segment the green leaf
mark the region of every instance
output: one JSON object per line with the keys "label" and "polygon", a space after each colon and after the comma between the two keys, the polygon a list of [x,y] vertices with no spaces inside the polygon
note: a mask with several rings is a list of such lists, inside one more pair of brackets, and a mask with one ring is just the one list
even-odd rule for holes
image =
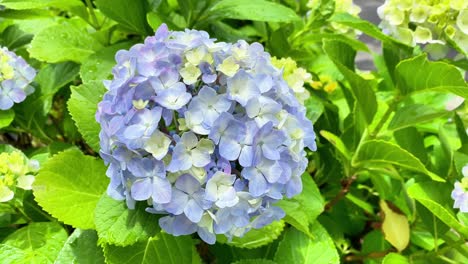
{"label": "green leaf", "polygon": [[7,110],[0,110],[0,128],[3,128],[9,126],[14,119],[15,115],[15,112],[11,109]]}
{"label": "green leaf", "polygon": [[23,209],[24,211],[31,220],[35,222],[44,222],[48,221],[52,219],[52,217],[41,209],[41,208],[34,199],[34,197],[32,191],[29,191],[24,194],[23,201]]}
{"label": "green leaf", "polygon": [[159,222],[160,216],[146,212],[145,209],[148,206],[144,203],[137,203],[136,208],[132,210],[128,209],[124,201],[117,201],[104,194],[98,202],[95,213],[95,219],[96,229],[98,233],[100,242],[108,244],[112,244],[120,246],[125,246],[146,240],[160,231]]}
{"label": "green leaf", "polygon": [[440,183],[430,182],[426,182],[424,183],[416,183],[410,186],[407,191],[409,196],[422,204],[444,223],[446,224],[461,234],[466,238],[468,238],[468,227],[460,223],[456,218],[452,210],[446,209],[452,207],[452,204],[448,204],[448,202],[453,202],[448,200],[450,196],[450,190],[448,186]]}
{"label": "green leaf", "polygon": [[100,150],[99,139],[100,126],[95,119],[95,114],[97,110],[97,106],[106,90],[101,81],[93,81],[76,87],[71,87],[72,93],[68,103],[68,109],[79,131],[90,147],[97,152]]}
{"label": "green leaf", "polygon": [[46,28],[40,32],[34,37],[28,50],[32,58],[52,63],[67,61],[72,61],[80,63],[96,51],[102,48],[101,44],[88,33],[85,28],[83,28],[71,23],[62,23]]}
{"label": "green leaf", "polygon": [[384,258],[382,262],[382,264],[409,264],[409,263],[408,259],[404,256],[396,253],[388,253]]}
{"label": "green leaf", "polygon": [[385,34],[375,25],[370,22],[351,15],[346,13],[336,13],[330,18],[329,22],[334,22],[345,25],[358,30],[368,35],[369,36],[379,40],[387,42],[392,42],[403,46],[406,44],[401,43]]}
{"label": "green leaf", "polygon": [[415,127],[408,127],[394,132],[394,137],[397,142],[399,146],[408,151],[420,160],[423,164],[427,163],[428,158],[426,149],[424,145],[424,138]]}
{"label": "green leaf", "polygon": [[344,143],[343,142],[339,137],[327,131],[321,129],[320,134],[323,137],[333,145],[347,160],[351,160],[351,154]]}
{"label": "green leaf", "polygon": [[147,1],[141,0],[135,0],[131,1],[125,0],[96,0],[95,2],[100,11],[105,15],[110,18],[118,22],[127,29],[133,32],[139,33],[143,35],[148,35],[152,33],[151,29],[147,23],[146,18],[146,14],[148,10]]}
{"label": "green leaf", "polygon": [[412,93],[421,92],[436,91],[456,94],[465,98],[468,98],[468,87],[459,70],[455,67],[449,64],[442,62],[432,62],[427,59],[427,54],[422,54],[422,55],[402,61],[396,66],[396,71],[397,87],[404,96]]}
{"label": "green leaf", "polygon": [[27,44],[31,41],[33,36],[32,34],[28,34],[24,32],[20,29],[18,25],[13,25],[8,27],[1,33],[1,37],[0,37],[2,46],[8,47],[9,50],[14,50]]}
{"label": "green leaf", "polygon": [[106,189],[108,181],[105,175],[106,169],[102,160],[82,154],[78,149],[70,149],[54,156],[45,163],[36,177],[33,187],[34,194],[39,205],[43,207],[46,211],[61,221],[77,228],[88,229],[94,228],[93,215],[96,205],[101,195]]}
{"label": "green leaf", "polygon": [[324,209],[325,202],[317,186],[312,178],[308,173],[304,173],[302,177],[303,185],[303,191],[298,195],[290,199],[282,199],[274,205],[281,207],[286,213],[284,220],[299,230],[312,237],[313,232],[310,228],[311,225]]}
{"label": "green leaf", "polygon": [[430,106],[419,104],[412,104],[397,110],[393,118],[389,124],[388,127],[389,130],[396,130],[415,125],[422,123],[433,121],[433,120],[447,115],[451,112],[444,110],[436,110]]}
{"label": "green leaf", "polygon": [[363,143],[359,146],[355,155],[352,161],[352,165],[358,167],[364,167],[368,164],[392,164],[407,169],[423,173],[425,174],[435,181],[445,182],[444,179],[426,169],[422,162],[409,152],[392,143],[381,140],[371,140]]}
{"label": "green leaf", "polygon": [[387,250],[391,248],[391,245],[387,242],[383,236],[382,232],[379,230],[372,230],[364,236],[362,244],[361,252],[366,255],[371,253],[374,252],[382,252]]}
{"label": "green leaf", "polygon": [[370,52],[369,48],[366,45],[366,44],[360,41],[353,38],[347,37],[349,36],[339,34],[331,33],[315,33],[313,34],[309,34],[304,37],[300,39],[302,43],[311,42],[321,42],[325,40],[332,41],[338,41],[346,43],[356,51],[359,51]]}
{"label": "green leaf", "polygon": [[67,233],[57,222],[44,222],[42,223],[31,223],[11,234],[0,244],[0,259],[2,263],[29,264],[38,264],[53,263],[63,245],[67,238]]}
{"label": "green leaf", "polygon": [[301,20],[294,11],[282,5],[268,1],[262,0],[221,0],[209,9],[209,14],[219,18],[226,18],[242,20],[249,20],[271,22],[291,22]]}
{"label": "green leaf", "polygon": [[293,228],[286,231],[283,239],[280,243],[274,259],[278,264],[301,263],[306,263],[311,264],[315,263],[319,264],[326,263],[330,264],[339,263],[339,256],[332,240],[325,229],[317,222],[312,225],[311,229],[313,237],[312,238]]}
{"label": "green leaf", "polygon": [[52,64],[48,64],[43,68],[39,72],[34,80],[40,85],[40,96],[35,103],[38,106],[42,101],[43,107],[43,113],[48,113],[52,106],[52,101],[55,94],[63,87],[67,84],[73,81],[77,76],[80,68],[78,64],[71,62],[62,62],[64,63]]}
{"label": "green leaf", "polygon": [[283,221],[275,221],[270,224],[262,228],[258,229],[252,229],[248,232],[242,237],[234,237],[229,243],[224,235],[218,235],[217,238],[218,242],[241,248],[251,249],[260,247],[268,244],[275,240],[279,237],[282,232],[285,225]]}
{"label": "green leaf", "polygon": [[132,42],[124,42],[107,47],[102,49],[91,55],[88,59],[83,62],[80,70],[80,74],[81,78],[85,84],[93,81],[97,81],[101,82],[104,80],[109,79],[112,75],[112,68],[116,65],[115,56],[118,50],[127,49],[131,46]]}
{"label": "green leaf", "polygon": [[58,255],[57,260],[56,258],[55,263],[76,263],[89,264],[93,263],[97,264],[104,263],[104,257],[102,249],[97,244],[98,239],[96,231],[92,230],[87,230],[75,229],[68,239]]}
{"label": "green leaf", "polygon": [[199,259],[194,243],[190,236],[181,236],[177,237],[161,232],[145,241],[136,243],[130,246],[122,247],[111,245],[106,245],[104,248],[104,253],[106,257],[106,262],[110,264],[116,263],[117,264],[161,263],[170,264],[193,263],[197,263]]}
{"label": "green leaf", "polygon": [[349,83],[355,100],[355,110],[357,114],[363,118],[367,125],[371,124],[377,110],[377,101],[376,96],[370,81],[366,80],[354,72],[354,63],[355,53],[350,46],[343,42],[337,41],[325,40],[323,46],[325,51],[333,62],[344,76]]}
{"label": "green leaf", "polygon": [[265,259],[243,259],[232,263],[233,264],[275,264],[277,263],[271,260]]}
{"label": "green leaf", "polygon": [[81,1],[77,0],[25,0],[27,1],[21,0],[1,0],[0,3],[2,5],[9,9],[19,10],[32,9],[36,9],[48,7],[62,7],[62,8],[82,5]]}

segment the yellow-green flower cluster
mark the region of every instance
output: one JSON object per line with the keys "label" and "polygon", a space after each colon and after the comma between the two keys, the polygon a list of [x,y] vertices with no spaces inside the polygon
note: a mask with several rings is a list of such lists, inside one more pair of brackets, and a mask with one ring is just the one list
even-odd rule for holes
{"label": "yellow-green flower cluster", "polygon": [[[358,17],[361,10],[359,6],[354,4],[352,0],[335,0],[335,13],[347,13],[356,17]],[[354,36],[359,35],[359,32],[349,27],[342,24],[331,22],[330,24],[331,30],[341,34],[344,34]],[[313,10],[319,8],[322,1],[318,0],[309,0],[306,6]]]}
{"label": "yellow-green flower cluster", "polygon": [[278,59],[274,56],[271,60],[272,64],[279,69],[283,69],[283,77],[287,83],[292,89],[296,97],[301,104],[310,97],[310,93],[305,89],[304,84],[312,82],[312,75],[305,70],[304,68],[298,67],[296,62],[292,59],[288,57],[289,58],[284,58]]}
{"label": "yellow-green flower cluster", "polygon": [[30,190],[34,179],[32,173],[36,172],[39,168],[39,163],[35,160],[30,160],[26,157],[20,151],[14,151],[10,153],[4,152],[0,154],[0,202],[6,202],[14,198],[14,190],[18,187],[26,190]]}
{"label": "yellow-green flower cluster", "polygon": [[454,40],[462,49],[468,51],[468,1],[464,0],[387,0],[384,4],[378,8],[377,12],[382,21],[380,25],[384,32],[393,36],[405,43],[412,45],[428,43],[435,43],[446,44],[447,37]]}

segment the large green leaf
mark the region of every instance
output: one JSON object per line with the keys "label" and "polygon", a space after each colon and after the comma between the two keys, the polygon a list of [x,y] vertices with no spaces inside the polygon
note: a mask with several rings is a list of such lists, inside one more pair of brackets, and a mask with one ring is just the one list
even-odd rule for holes
{"label": "large green leaf", "polygon": [[309,34],[304,37],[300,38],[301,42],[308,43],[306,42],[310,42],[314,43],[317,42],[321,42],[325,40],[334,41],[340,41],[346,43],[355,50],[357,51],[370,52],[369,48],[366,45],[366,44],[356,39],[348,37],[349,36],[339,34],[331,33],[316,33],[312,34]]}
{"label": "large green leaf", "polygon": [[395,253],[388,253],[384,258],[382,262],[382,264],[408,264],[410,263],[406,257],[402,255]]}
{"label": "large green leaf", "polygon": [[6,47],[10,50],[14,50],[27,44],[32,40],[33,35],[31,34],[26,33],[21,30],[18,25],[13,25],[8,27],[1,33],[0,37],[0,41],[1,45]]}
{"label": "large green leaf", "polygon": [[436,181],[445,181],[444,179],[426,169],[422,162],[409,152],[392,143],[381,140],[371,140],[365,142],[360,145],[352,161],[352,165],[356,167],[364,167],[368,164],[392,164],[407,169],[423,173],[427,175],[432,179]]}
{"label": "large green leaf", "polygon": [[40,85],[40,98],[37,99],[43,104],[43,113],[48,113],[52,106],[52,102],[54,95],[58,92],[60,88],[73,81],[77,76],[80,68],[78,64],[71,62],[65,62],[61,63],[53,64],[48,64],[43,68],[39,72],[34,80]]}
{"label": "large green leaf", "polygon": [[106,90],[101,81],[92,81],[76,87],[72,87],[72,93],[68,103],[68,109],[79,131],[90,147],[97,152],[100,150],[99,139],[100,126],[95,119],[95,115],[97,108],[97,106]]}
{"label": "large green leaf", "polygon": [[393,134],[395,139],[399,146],[408,151],[421,161],[423,164],[427,164],[428,158],[428,154],[424,145],[424,138],[418,130],[414,127],[407,127],[394,132]]}
{"label": "large green leaf", "polygon": [[468,238],[468,227],[460,223],[456,218],[452,210],[447,208],[452,208],[452,201],[449,199],[450,195],[450,190],[446,184],[439,183],[433,182],[426,182],[424,183],[418,183],[411,185],[408,189],[408,195],[422,204],[444,223],[452,228],[461,234],[466,238]]}
{"label": "large green leaf", "polygon": [[10,110],[0,110],[0,128],[8,127],[13,120],[15,116],[15,112],[13,110],[9,109]]}
{"label": "large green leaf", "polygon": [[200,263],[199,257],[194,246],[194,241],[188,236],[182,236],[176,237],[172,235],[161,232],[145,241],[136,243],[130,246],[122,247],[111,245],[106,245],[104,248],[104,253],[106,257],[106,262],[110,264],[124,264],[163,263],[167,264],[196,263]]}
{"label": "large green leaf", "polygon": [[319,264],[326,263],[330,264],[339,263],[339,257],[332,239],[324,228],[317,221],[311,226],[312,238],[293,228],[286,231],[283,239],[280,243],[274,259],[278,264],[301,263],[306,263],[311,264],[315,263]]}
{"label": "large green leaf", "polygon": [[148,10],[147,1],[143,0],[135,0],[131,1],[125,0],[96,0],[95,2],[97,6],[103,14],[112,19],[118,22],[123,26],[129,30],[133,32],[139,33],[145,35],[151,34],[151,30],[146,20],[146,14]]}
{"label": "large green leaf", "polygon": [[224,235],[218,235],[217,238],[218,242],[225,243],[232,246],[243,248],[251,249],[260,247],[268,244],[275,240],[279,237],[282,232],[285,225],[283,221],[275,221],[270,224],[260,229],[252,229],[248,232],[242,237],[234,237],[229,243]]}
{"label": "large green leaf", "polygon": [[20,10],[35,9],[49,7],[59,7],[64,8],[69,7],[78,6],[82,5],[81,1],[77,0],[25,0],[27,1],[21,0],[0,0],[0,5],[2,5],[9,9]]}
{"label": "large green leaf", "polygon": [[248,20],[272,22],[290,22],[300,20],[294,11],[282,5],[264,0],[221,0],[211,7],[209,14],[219,18],[226,18],[244,20]]}
{"label": "large green leaf", "polygon": [[107,47],[102,49],[98,51],[94,54],[90,56],[87,60],[83,62],[80,71],[80,76],[84,83],[87,83],[91,81],[97,81],[101,82],[104,80],[109,79],[112,75],[111,69],[116,65],[115,56],[117,51],[123,49],[128,49],[132,43],[128,42],[124,42]]}
{"label": "large green leaf", "polygon": [[459,70],[455,67],[444,62],[432,62],[428,60],[426,54],[422,54],[422,55],[402,61],[396,66],[396,71],[397,87],[403,95],[419,92],[437,91],[442,92],[452,93],[468,99],[468,86]]}
{"label": "large green leaf", "polygon": [[67,233],[57,222],[43,222],[41,223],[31,223],[11,234],[0,244],[0,262],[4,263],[27,264],[39,264],[54,263],[55,259],[67,238]]}
{"label": "large green leaf", "polygon": [[159,222],[159,218],[160,216],[146,212],[145,209],[148,206],[143,203],[137,203],[136,208],[132,210],[128,209],[124,201],[117,201],[104,194],[98,202],[95,213],[95,219],[96,229],[98,233],[100,242],[108,244],[112,244],[120,246],[125,246],[146,240],[160,231]]}
{"label": "large green leaf", "polygon": [[271,260],[265,259],[243,259],[232,263],[233,264],[275,264],[277,263]]}
{"label": "large green leaf", "polygon": [[67,61],[82,62],[90,55],[102,48],[101,44],[88,33],[84,27],[80,27],[71,23],[62,23],[46,28],[37,34],[33,39],[29,48],[30,56],[36,59],[52,63]]}
{"label": "large green leaf", "polygon": [[345,25],[358,30],[376,39],[387,42],[392,42],[400,44],[403,46],[404,44],[398,42],[394,39],[385,34],[375,25],[368,21],[359,18],[354,16],[347,13],[335,13],[330,19],[330,21]]}
{"label": "large green leaf", "polygon": [[350,160],[351,158],[351,154],[344,143],[339,137],[332,133],[321,129],[320,134],[323,137],[333,145],[347,160]]}
{"label": "large green leaf", "polygon": [[377,102],[374,90],[370,81],[366,80],[354,72],[354,60],[356,52],[351,47],[345,43],[340,41],[325,40],[323,46],[325,51],[333,62],[344,76],[349,83],[355,100],[355,109],[356,113],[363,118],[368,125],[371,124],[377,110]]}
{"label": "large green leaf", "polygon": [[317,186],[311,176],[307,173],[302,175],[303,187],[303,191],[298,195],[290,199],[284,199],[275,204],[282,208],[286,214],[284,220],[306,234],[311,236],[314,232],[310,228],[319,214],[323,211],[325,202]]}
{"label": "large green leaf", "polygon": [[62,263],[95,264],[99,264],[104,263],[104,258],[102,250],[97,244],[98,240],[96,231],[92,230],[86,230],[76,229],[70,236],[67,240],[54,263]]}
{"label": "large green leaf", "polygon": [[78,228],[87,229],[94,228],[93,214],[97,203],[102,194],[106,189],[108,180],[105,174],[106,168],[101,160],[90,156],[86,156],[76,149],[70,149],[54,156],[45,163],[37,176],[33,186],[34,194],[39,205],[43,207],[46,211],[61,221]]}
{"label": "large green leaf", "polygon": [[396,111],[395,115],[389,124],[388,129],[392,130],[396,130],[426,122],[430,122],[437,118],[445,116],[449,114],[449,112],[445,110],[436,110],[432,107],[420,104],[411,104]]}

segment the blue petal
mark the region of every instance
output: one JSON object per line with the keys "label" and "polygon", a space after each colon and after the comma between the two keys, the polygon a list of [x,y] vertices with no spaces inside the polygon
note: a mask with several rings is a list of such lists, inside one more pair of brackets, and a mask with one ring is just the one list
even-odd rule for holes
{"label": "blue petal", "polygon": [[138,180],[133,183],[131,187],[131,192],[132,198],[138,201],[143,201],[148,199],[151,195],[153,191],[152,185],[151,183],[151,179],[147,178],[146,179]]}
{"label": "blue petal", "polygon": [[163,179],[158,177],[154,177],[152,178],[153,182],[153,189],[152,193],[153,193],[152,197],[154,201],[154,202],[164,204],[164,203],[168,203],[171,201],[172,191],[172,187],[170,183],[167,179]]}
{"label": "blue petal", "polygon": [[184,210],[185,215],[186,215],[189,220],[195,223],[198,223],[201,219],[204,211],[200,206],[195,200],[189,200]]}
{"label": "blue petal", "polygon": [[219,148],[219,154],[224,158],[231,161],[236,160],[239,156],[241,149],[241,145],[237,142],[233,140],[229,139],[225,139],[224,137],[220,139]]}

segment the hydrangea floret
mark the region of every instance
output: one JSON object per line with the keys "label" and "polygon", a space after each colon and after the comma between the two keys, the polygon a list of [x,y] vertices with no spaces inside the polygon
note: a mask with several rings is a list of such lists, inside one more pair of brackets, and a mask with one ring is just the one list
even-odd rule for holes
{"label": "hydrangea floret", "polygon": [[302,191],[301,177],[308,163],[305,148],[316,150],[315,137],[312,123],[306,117],[305,107],[299,103],[292,89],[284,79],[282,70],[272,65],[270,56],[259,43],[249,44],[241,40],[233,44],[214,41],[205,31],[187,30],[183,32],[171,31],[163,23],[153,36],[146,38],[143,44],[136,44],[128,50],[118,51],[116,55],[117,64],[113,69],[113,79],[104,83],[108,90],[99,104],[96,118],[101,126],[100,136],[101,156],[109,166],[107,172],[110,182],[107,193],[115,199],[125,200],[131,210],[137,201],[145,201],[148,205],[147,212],[162,214],[159,223],[163,230],[176,236],[197,233],[206,242],[212,244],[216,242],[216,235],[224,235],[229,238],[242,236],[252,228],[260,228],[284,217],[285,213],[273,204],[279,200],[296,195]]}
{"label": "hydrangea floret", "polygon": [[33,174],[38,171],[39,167],[39,162],[33,159],[29,160],[24,154],[19,151],[14,151],[10,153],[4,152],[0,153],[0,202],[8,202],[14,198],[15,190],[16,188],[20,188],[26,190],[31,190],[35,178],[34,178]]}
{"label": "hydrangea floret", "polygon": [[462,177],[461,183],[460,181],[456,181],[454,185],[454,189],[451,194],[451,196],[454,201],[454,208],[459,208],[461,212],[468,213],[468,164],[462,168],[463,179]]}
{"label": "hydrangea floret", "polygon": [[9,50],[5,47],[0,47],[0,110],[9,110],[15,103],[19,103],[25,100],[28,95],[34,92],[34,88],[30,85],[36,75],[36,71],[22,58]]}
{"label": "hydrangea floret", "polygon": [[421,0],[386,0],[384,4],[378,8],[377,12],[382,21],[380,25],[384,32],[397,38],[403,42],[413,46],[417,44],[436,43],[445,44],[448,38],[452,39],[463,49],[468,52],[468,1],[464,0],[443,0],[439,1]]}

